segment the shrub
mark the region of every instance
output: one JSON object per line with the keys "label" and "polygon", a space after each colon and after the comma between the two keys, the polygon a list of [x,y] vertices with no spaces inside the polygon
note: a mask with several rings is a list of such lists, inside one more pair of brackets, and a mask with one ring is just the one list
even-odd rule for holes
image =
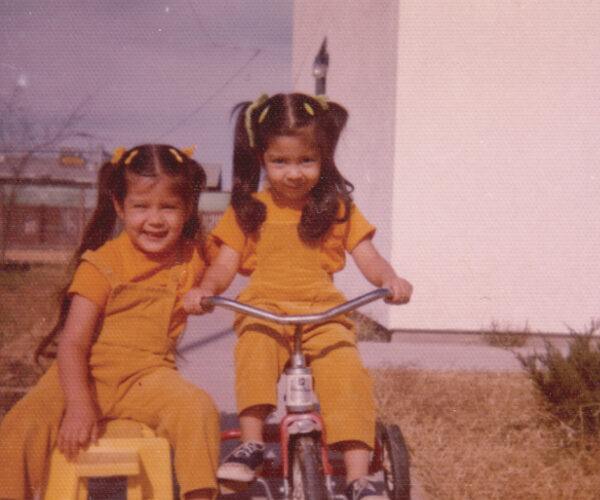
{"label": "shrub", "polygon": [[526,356],[516,355],[541,395],[547,409],[579,434],[581,438],[597,434],[600,427],[600,339],[595,335],[600,328],[600,321],[593,321],[588,331],[584,333],[571,332],[571,337],[568,344],[568,352],[565,356],[560,350],[549,342],[545,341],[546,353]]}
{"label": "shrub", "polygon": [[483,340],[491,346],[505,348],[509,349],[519,347],[525,345],[530,335],[530,331],[527,324],[524,329],[514,329],[508,326],[502,326],[497,322],[495,321],[491,323],[490,329],[482,333]]}
{"label": "shrub", "polygon": [[348,315],[354,323],[356,328],[356,334],[359,341],[389,342],[391,338],[391,332],[378,322],[366,315],[358,311],[351,311]]}

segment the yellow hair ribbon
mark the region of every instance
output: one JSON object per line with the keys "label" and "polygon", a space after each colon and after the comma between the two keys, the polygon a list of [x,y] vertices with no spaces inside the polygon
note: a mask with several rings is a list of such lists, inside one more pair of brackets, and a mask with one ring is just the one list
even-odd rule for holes
{"label": "yellow hair ribbon", "polygon": [[266,117],[270,108],[270,106],[266,106],[261,113],[258,120],[258,123],[262,123]]}
{"label": "yellow hair ribbon", "polygon": [[118,164],[126,150],[126,148],[122,146],[119,146],[114,149],[112,157],[110,161],[111,164],[114,165]]}
{"label": "yellow hair ribbon", "polygon": [[328,96],[324,94],[319,94],[321,95],[317,95],[314,97],[316,101],[318,101],[321,106],[323,110],[328,110],[329,106],[327,101],[329,100]]}
{"label": "yellow hair ribbon", "polygon": [[193,155],[196,149],[197,145],[193,145],[187,148],[181,149],[181,152],[190,159]]}
{"label": "yellow hair ribbon", "polygon": [[174,156],[179,163],[183,163],[184,160],[183,159],[179,152],[173,148],[169,148],[169,152]]}
{"label": "yellow hair ribbon", "polygon": [[135,150],[131,152],[125,160],[124,163],[125,165],[129,165],[135,157],[139,152],[136,148]]}
{"label": "yellow hair ribbon", "polygon": [[265,93],[263,93],[254,101],[248,106],[245,112],[245,126],[248,137],[250,147],[254,148],[254,136],[252,126],[252,114],[254,110],[263,104],[268,100],[268,95]]}
{"label": "yellow hair ribbon", "polygon": [[[315,101],[317,101],[323,110],[328,110],[329,106],[328,105],[328,96],[323,94],[321,94],[313,97]],[[308,102],[304,102],[303,105],[307,113],[311,116],[315,116],[315,112],[312,106]]]}

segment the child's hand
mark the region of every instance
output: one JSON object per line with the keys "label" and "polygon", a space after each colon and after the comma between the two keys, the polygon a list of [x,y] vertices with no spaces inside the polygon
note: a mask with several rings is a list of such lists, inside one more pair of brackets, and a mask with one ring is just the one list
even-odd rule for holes
{"label": "child's hand", "polygon": [[57,445],[59,449],[66,457],[68,461],[74,461],[77,457],[80,448],[85,448],[91,442],[96,442],[98,438],[98,427],[99,413],[96,407],[92,404],[80,404],[78,405],[68,405],[59,430],[57,438]]}
{"label": "child's hand", "polygon": [[211,312],[213,308],[204,306],[202,304],[203,299],[214,296],[214,294],[207,290],[200,288],[190,290],[184,295],[182,299],[183,306],[186,313],[191,314],[201,315],[208,312]]}
{"label": "child's hand", "polygon": [[396,276],[387,282],[382,283],[382,288],[386,288],[390,290],[391,296],[385,300],[387,302],[397,304],[404,304],[409,302],[412,294],[413,288],[410,282],[402,278]]}

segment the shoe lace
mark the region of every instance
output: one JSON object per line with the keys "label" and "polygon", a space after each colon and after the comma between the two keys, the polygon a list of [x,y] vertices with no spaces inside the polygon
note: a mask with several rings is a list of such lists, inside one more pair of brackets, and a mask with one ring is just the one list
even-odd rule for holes
{"label": "shoe lace", "polygon": [[374,494],[375,490],[371,482],[366,478],[361,478],[356,480],[352,484],[352,498],[356,499],[360,498],[361,494],[367,491]]}
{"label": "shoe lace", "polygon": [[245,442],[236,449],[233,453],[233,457],[249,457],[256,452],[259,452],[263,450],[263,445],[259,443],[253,442]]}

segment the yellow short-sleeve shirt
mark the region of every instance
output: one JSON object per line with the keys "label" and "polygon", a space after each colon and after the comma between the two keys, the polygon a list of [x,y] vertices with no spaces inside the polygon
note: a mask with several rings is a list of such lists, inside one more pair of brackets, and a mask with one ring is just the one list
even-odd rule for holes
{"label": "yellow short-sleeve shirt", "polygon": [[[352,204],[349,218],[343,222],[333,224],[321,241],[321,265],[329,274],[342,270],[345,264],[346,252],[352,252],[358,243],[366,238],[371,238],[375,232],[375,227],[369,223],[356,206]],[[230,205],[209,237],[207,244],[208,252],[211,257],[215,256],[219,246],[224,243],[241,254],[240,274],[249,275],[256,267],[256,262],[255,246],[258,234],[247,235],[243,232],[236,219],[234,210]],[[272,196],[269,189],[254,194],[256,198],[266,205],[267,221],[279,221],[284,220],[299,223],[301,216],[301,210],[278,206]],[[344,215],[345,206],[340,206],[338,213],[338,219]]]}
{"label": "yellow short-sleeve shirt", "polygon": [[[102,269],[83,259],[77,269],[68,291],[69,294],[78,294],[90,300],[103,309],[111,292],[111,284],[107,276],[107,272],[113,273],[118,283],[142,283],[148,286],[166,287],[171,279],[171,268],[175,261],[175,256],[153,259],[136,248],[125,231],[120,236],[106,243],[94,252],[107,267]],[[205,270],[206,265],[198,249],[198,245],[191,241],[186,241],[181,252],[181,262],[182,268],[178,277],[177,298],[168,333],[169,337],[176,337],[183,329],[187,316],[181,304],[181,296],[198,284]]]}

